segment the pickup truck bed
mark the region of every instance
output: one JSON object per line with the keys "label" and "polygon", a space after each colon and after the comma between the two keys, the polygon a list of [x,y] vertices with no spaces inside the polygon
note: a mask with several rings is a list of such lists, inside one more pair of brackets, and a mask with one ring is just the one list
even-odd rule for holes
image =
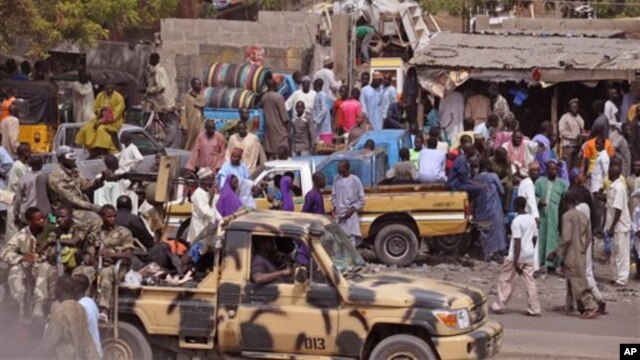
{"label": "pickup truck bed", "polygon": [[[354,151],[333,154],[313,169],[326,175],[329,186],[325,192],[325,209],[329,214],[332,210],[330,199],[330,189],[339,161],[346,160],[352,163],[351,167],[364,184],[365,190],[365,206],[360,215],[360,226],[363,239],[368,243],[374,245],[376,254],[381,261],[390,265],[407,266],[415,260],[423,240],[429,240],[431,246],[437,246],[446,250],[455,249],[464,239],[470,228],[470,219],[468,196],[465,192],[451,192],[442,184],[430,185],[418,184],[366,186],[384,177],[386,160],[384,151],[376,150],[370,154]],[[257,172],[252,180],[256,185],[265,181],[271,189],[275,187],[274,178],[287,172],[293,172],[295,177],[294,184],[300,187],[302,196],[294,197],[295,211],[301,211],[305,195],[312,187],[312,168],[309,161],[297,160],[267,162],[261,173]],[[191,204],[175,202],[169,205],[170,223],[176,225],[191,214]],[[269,209],[273,205],[262,195],[256,199],[257,209]]]}

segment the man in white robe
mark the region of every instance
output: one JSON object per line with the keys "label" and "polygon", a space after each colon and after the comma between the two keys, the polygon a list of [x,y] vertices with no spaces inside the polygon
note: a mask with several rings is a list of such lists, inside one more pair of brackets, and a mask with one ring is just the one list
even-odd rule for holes
{"label": "man in white robe", "polygon": [[89,80],[88,74],[82,70],[78,76],[78,81],[74,82],[72,86],[73,100],[74,122],[83,123],[89,121],[95,116],[94,111],[94,104],[95,100],[92,83]]}
{"label": "man in white robe", "polygon": [[[528,177],[527,177],[521,181],[518,187],[518,197],[523,197],[526,201],[526,207],[525,209],[526,213],[532,215],[536,220],[539,227],[540,216],[537,202],[535,194],[535,182],[538,178],[540,173],[540,168],[538,162],[532,161],[528,167]],[[539,270],[539,261],[538,241],[534,245],[534,269],[535,271]],[[536,235],[537,237],[537,230]]]}
{"label": "man in white robe", "polygon": [[212,203],[212,197],[208,190],[212,187],[213,171],[208,167],[200,168],[197,175],[201,185],[195,190],[191,196],[192,208],[192,213],[191,220],[187,235],[187,242],[192,243],[203,230],[211,223],[215,222],[219,217],[215,208]]}
{"label": "man in white robe", "polygon": [[331,199],[334,216],[338,224],[350,239],[354,246],[359,246],[362,239],[360,227],[360,218],[359,213],[363,210],[365,202],[364,189],[360,180],[357,176],[350,174],[350,166],[348,161],[342,160],[338,166],[338,175],[336,175],[333,185]]}

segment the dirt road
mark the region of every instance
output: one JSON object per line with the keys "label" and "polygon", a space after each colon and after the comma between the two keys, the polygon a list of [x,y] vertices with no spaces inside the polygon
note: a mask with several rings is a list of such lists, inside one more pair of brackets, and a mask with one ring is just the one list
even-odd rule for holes
{"label": "dirt road", "polygon": [[[608,314],[592,320],[579,319],[576,312],[567,316],[564,312],[565,294],[565,279],[554,275],[537,279],[538,293],[542,308],[542,317],[525,316],[526,297],[523,287],[520,283],[508,306],[508,311],[502,315],[490,314],[492,318],[502,323],[505,328],[505,335],[502,351],[497,358],[504,359],[619,359],[619,343],[640,343],[640,282],[631,280],[626,288],[614,288],[608,284],[609,275],[608,268],[600,261],[596,261],[595,272],[601,292],[607,301]],[[465,258],[460,259],[450,258],[422,257],[420,262],[404,269],[391,268],[378,264],[369,264],[367,271],[376,273],[387,272],[398,272],[441,279],[472,286],[482,289],[488,296],[490,301],[495,300],[495,290],[501,265],[494,263],[486,263]],[[595,258],[602,260],[602,256],[599,252]],[[368,260],[372,260],[370,256],[365,255]]]}

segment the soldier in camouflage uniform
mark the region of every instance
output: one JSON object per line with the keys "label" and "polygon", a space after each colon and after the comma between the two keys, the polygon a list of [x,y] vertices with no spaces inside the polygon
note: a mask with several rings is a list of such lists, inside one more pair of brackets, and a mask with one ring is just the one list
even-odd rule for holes
{"label": "soldier in camouflage uniform", "polygon": [[[70,272],[74,275],[80,273],[88,277],[91,283],[95,280],[96,272],[95,268],[96,264],[96,248],[97,242],[94,236],[88,233],[88,227],[85,225],[73,220],[73,210],[69,207],[65,205],[57,209],[55,213],[56,215],[57,227],[54,231],[50,232],[47,240],[49,247],[48,256],[55,264],[56,258],[56,253],[55,249],[59,241],[62,253],[67,255],[63,261],[63,271],[67,273]],[[58,277],[64,274],[57,274]]]}
{"label": "soldier in camouflage uniform", "polygon": [[[100,234],[100,247],[99,254],[102,259],[102,269],[99,269],[100,282],[98,283],[99,289],[98,303],[101,311],[100,317],[100,321],[107,322],[109,313],[111,306],[112,294],[115,284],[122,279],[135,248],[134,239],[131,232],[126,228],[116,224],[116,209],[111,205],[105,205],[100,209],[100,214],[103,224]],[[122,260],[119,274],[115,274],[115,265],[118,260]]]}
{"label": "soldier in camouflage uniform", "polygon": [[71,148],[67,146],[62,146],[56,152],[59,164],[54,168],[48,178],[47,185],[48,194],[52,208],[56,210],[65,204],[70,206],[74,211],[74,218],[83,224],[87,224],[89,233],[96,234],[100,231],[101,222],[100,218],[96,213],[100,210],[100,206],[96,205],[91,202],[86,194],[98,188],[103,184],[105,177],[92,180],[87,180],[79,174],[76,165],[76,157]]}
{"label": "soldier in camouflage uniform", "polygon": [[48,278],[52,268],[45,260],[43,247],[37,244],[36,236],[43,231],[45,221],[44,214],[38,209],[33,207],[24,212],[28,225],[15,234],[8,242],[0,255],[0,259],[10,265],[8,282],[11,293],[19,305],[19,314],[22,319],[28,314],[28,305],[25,300],[28,291],[25,282],[26,278],[32,274],[35,281],[33,292],[33,317],[43,317],[43,302],[48,300],[49,294]]}

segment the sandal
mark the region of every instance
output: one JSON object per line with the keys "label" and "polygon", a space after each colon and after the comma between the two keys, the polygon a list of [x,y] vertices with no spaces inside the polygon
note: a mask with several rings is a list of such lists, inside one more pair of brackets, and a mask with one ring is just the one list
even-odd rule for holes
{"label": "sandal", "polygon": [[579,319],[592,319],[598,316],[599,315],[598,310],[598,308],[594,308],[594,309],[587,311],[583,312],[579,317],[581,318]]}

